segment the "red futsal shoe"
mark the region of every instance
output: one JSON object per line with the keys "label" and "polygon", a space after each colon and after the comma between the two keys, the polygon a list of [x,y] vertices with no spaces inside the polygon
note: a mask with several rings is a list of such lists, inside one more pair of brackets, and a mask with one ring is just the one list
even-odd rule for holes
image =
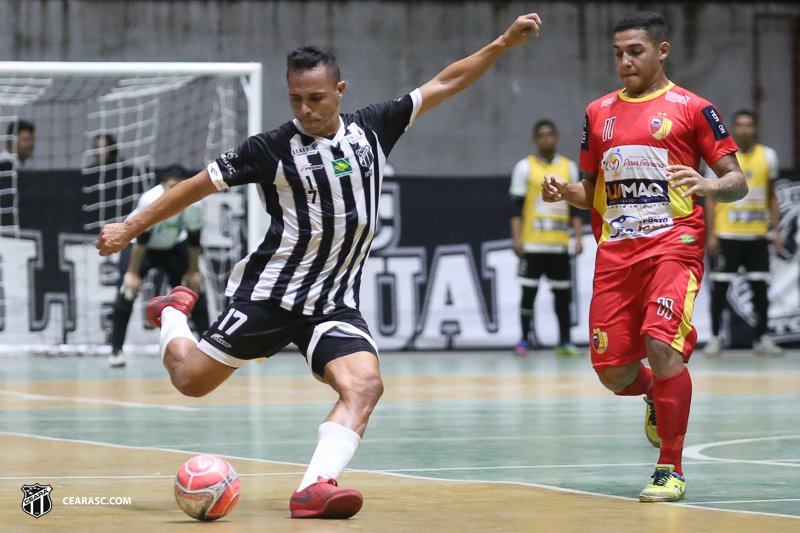
{"label": "red futsal shoe", "polygon": [[296,491],[292,496],[290,502],[291,518],[313,518],[346,519],[351,517],[358,513],[363,504],[363,496],[356,490],[339,488],[335,480],[318,477],[318,482],[311,485],[301,491]]}
{"label": "red futsal shoe", "polygon": [[198,298],[197,294],[187,287],[179,286],[173,289],[168,295],[155,297],[147,304],[146,311],[146,320],[152,327],[161,328],[161,314],[165,307],[172,307],[184,313],[188,317]]}

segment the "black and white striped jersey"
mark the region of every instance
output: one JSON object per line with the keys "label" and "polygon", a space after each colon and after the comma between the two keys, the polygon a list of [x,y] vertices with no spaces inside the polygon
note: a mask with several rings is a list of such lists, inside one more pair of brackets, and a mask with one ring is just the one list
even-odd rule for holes
{"label": "black and white striped jersey", "polygon": [[236,265],[227,284],[226,295],[237,299],[269,301],[286,309],[307,315],[328,313],[339,307],[358,308],[361,273],[374,235],[384,166],[387,157],[398,139],[412,123],[422,103],[421,94],[418,89],[400,99],[371,105],[352,114],[341,114],[339,130],[331,140],[306,133],[296,119],[271,131],[250,137],[234,151],[227,152],[206,167],[217,189],[249,183],[256,183],[271,221],[269,229],[258,247]]}

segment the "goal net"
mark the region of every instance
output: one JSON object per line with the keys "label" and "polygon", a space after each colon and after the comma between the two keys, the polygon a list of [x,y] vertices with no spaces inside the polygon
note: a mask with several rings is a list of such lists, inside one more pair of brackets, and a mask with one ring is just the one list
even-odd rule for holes
{"label": "goal net", "polygon": [[[178,163],[194,174],[224,151],[238,145],[248,135],[261,131],[261,64],[248,63],[118,63],[0,62],[0,347],[7,351],[41,348],[83,352],[101,351],[110,330],[110,317],[119,282],[119,254],[101,259],[94,246],[102,225],[125,220],[135,206],[141,194],[157,184],[160,170]],[[253,191],[235,187],[203,199],[205,219],[201,265],[212,318],[225,306],[224,288],[231,269],[246,252],[248,201],[253,204]],[[157,345],[159,335],[144,322],[143,304],[162,288],[163,276],[154,270],[146,279],[128,329],[127,345]]]}

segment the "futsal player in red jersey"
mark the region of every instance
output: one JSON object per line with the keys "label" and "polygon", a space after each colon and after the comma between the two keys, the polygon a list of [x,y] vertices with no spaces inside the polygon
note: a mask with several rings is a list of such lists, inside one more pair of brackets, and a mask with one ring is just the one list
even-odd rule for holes
{"label": "futsal player in red jersey", "polygon": [[[704,269],[705,229],[702,208],[696,204],[697,196],[707,196],[718,202],[733,202],[746,196],[748,186],[735,156],[737,149],[713,104],[671,82],[664,73],[664,62],[670,49],[665,21],[659,13],[641,12],[624,17],[615,27],[614,46],[617,70],[625,88],[591,103],[586,111],[580,159],[581,181],[574,185],[554,175],[544,178],[543,199],[550,202],[565,200],[576,207],[592,209],[592,226],[598,245],[590,318],[592,362],[602,384],[619,396],[644,395],[647,406],[645,429],[648,438],[661,452],[651,481],[640,494],[640,501],[678,501],[686,495],[681,459],[693,388],[686,365],[698,337],[690,319]],[[706,179],[697,172],[702,157],[719,179]],[[650,368],[641,363],[646,356]]]}

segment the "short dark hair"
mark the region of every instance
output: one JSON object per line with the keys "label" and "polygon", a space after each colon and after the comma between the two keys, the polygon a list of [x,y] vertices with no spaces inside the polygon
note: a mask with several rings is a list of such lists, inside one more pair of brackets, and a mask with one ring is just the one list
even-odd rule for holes
{"label": "short dark hair", "polygon": [[118,158],[118,154],[117,141],[114,135],[110,134],[100,134],[95,137],[95,141],[99,139],[103,139],[106,144],[106,148],[105,146],[107,156],[105,164],[112,164],[117,162]]}
{"label": "short dark hair", "polygon": [[335,55],[330,49],[322,49],[309,45],[305,45],[287,54],[287,81],[291,73],[301,72],[314,69],[321,64],[325,67],[328,75],[337,84],[341,79],[341,75]]}
{"label": "short dark hair", "polygon": [[553,121],[549,119],[540,119],[534,124],[532,132],[534,136],[538,134],[540,129],[544,127],[550,127],[557,134],[557,129]]}
{"label": "short dark hair", "polygon": [[31,133],[35,133],[35,127],[33,123],[23,120],[17,120],[9,123],[7,127],[6,134],[10,136],[17,134],[22,131],[27,131]]}
{"label": "short dark hair", "polygon": [[753,124],[758,127],[759,121],[759,117],[757,113],[751,110],[747,109],[742,109],[733,114],[732,120],[734,123],[739,116],[745,116],[749,117],[753,120]]}
{"label": "short dark hair", "polygon": [[615,34],[624,31],[634,29],[644,30],[648,38],[655,47],[659,46],[662,42],[668,42],[668,31],[666,23],[662,15],[656,12],[641,11],[631,14],[618,21],[614,29]]}
{"label": "short dark hair", "polygon": [[183,180],[189,177],[189,172],[186,168],[179,164],[174,164],[165,168],[161,173],[159,182],[164,182],[170,179],[176,179]]}

